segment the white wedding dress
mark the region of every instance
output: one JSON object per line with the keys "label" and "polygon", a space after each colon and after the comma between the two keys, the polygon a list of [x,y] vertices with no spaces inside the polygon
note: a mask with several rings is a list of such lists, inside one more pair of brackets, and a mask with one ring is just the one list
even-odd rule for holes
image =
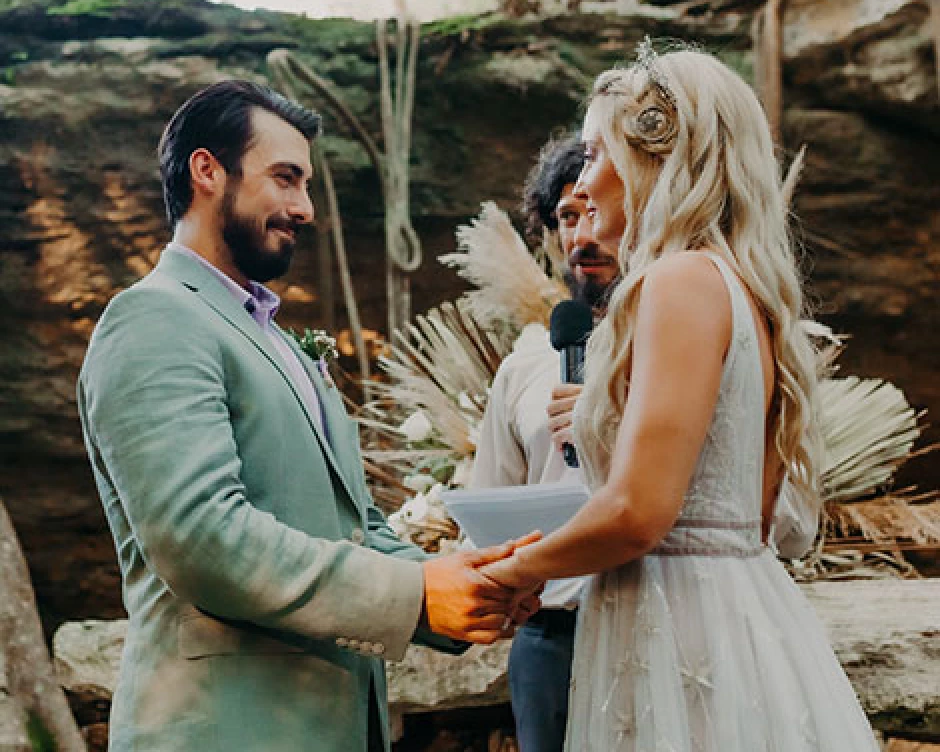
{"label": "white wedding dress", "polygon": [[[879,752],[871,728],[812,608],[770,550],[761,544],[761,485],[764,443],[763,377],[754,321],[741,283],[720,258],[711,254],[729,288],[733,314],[733,335],[724,366],[715,413],[680,514],[672,530],[652,552],[617,569],[594,576],[580,611],[565,752]],[[591,487],[597,487],[609,471],[609,457],[602,467],[585,467]],[[611,416],[610,431],[616,431],[616,416]]]}

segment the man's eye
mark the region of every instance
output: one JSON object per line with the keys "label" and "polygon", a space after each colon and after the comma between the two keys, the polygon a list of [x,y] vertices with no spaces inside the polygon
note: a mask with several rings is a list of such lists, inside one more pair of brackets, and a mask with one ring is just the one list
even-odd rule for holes
{"label": "man's eye", "polygon": [[559,221],[566,226],[570,226],[576,224],[578,220],[578,215],[573,212],[562,212],[559,217]]}

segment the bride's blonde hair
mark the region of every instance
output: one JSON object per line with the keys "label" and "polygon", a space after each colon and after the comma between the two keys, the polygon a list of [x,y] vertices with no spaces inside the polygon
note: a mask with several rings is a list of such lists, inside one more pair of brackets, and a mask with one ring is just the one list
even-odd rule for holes
{"label": "bride's blonde hair", "polygon": [[711,55],[687,48],[657,56],[648,53],[630,68],[605,71],[595,80],[584,128],[598,131],[624,187],[626,225],[618,251],[623,278],[611,295],[607,316],[589,341],[579,450],[595,468],[603,467],[612,449],[611,402],[616,416],[623,413],[630,370],[636,308],[643,280],[652,262],[664,255],[706,248],[719,254],[741,278],[769,323],[776,374],[776,388],[770,416],[775,446],[798,497],[813,510],[819,507],[818,481],[821,445],[816,417],[817,372],[815,348],[800,324],[804,301],[787,224],[787,208],[768,123],[754,92],[739,76]]}

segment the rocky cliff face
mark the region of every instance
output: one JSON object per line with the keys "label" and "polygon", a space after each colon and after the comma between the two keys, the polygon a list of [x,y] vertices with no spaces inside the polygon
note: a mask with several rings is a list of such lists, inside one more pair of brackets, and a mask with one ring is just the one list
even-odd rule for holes
{"label": "rocky cliff face", "polygon": [[[25,546],[48,629],[66,619],[119,614],[119,582],[112,549],[84,455],[75,408],[74,381],[95,319],[110,296],[151,269],[167,236],[153,152],[163,125],[184,98],[208,83],[228,76],[266,77],[265,54],[287,46],[333,84],[378,139],[376,52],[371,24],[316,22],[195,3],[103,2],[0,2],[0,344],[0,490]],[[940,105],[927,2],[841,0],[833,3],[788,2],[785,29],[785,154],[807,142],[810,152],[795,207],[823,320],[854,336],[843,360],[845,370],[894,380],[914,403],[940,415],[937,285],[940,275]],[[686,14],[660,3],[625,12],[614,3],[593,3],[608,14],[569,13],[536,20],[465,19],[426,26],[420,54],[412,163],[412,208],[427,257],[413,281],[414,308],[421,311],[461,289],[433,258],[453,248],[453,230],[489,198],[515,209],[523,177],[552,128],[576,125],[579,105],[593,74],[628,57],[643,34],[699,39],[749,76],[754,63],[749,32],[755,3],[704,3]],[[377,181],[362,147],[330,116],[322,143],[337,181],[356,289],[366,327],[382,330],[385,322],[382,210]],[[309,233],[284,293],[286,324],[314,326],[322,320],[314,232]],[[940,470],[929,460],[912,464],[905,478],[931,488],[940,486]]]}

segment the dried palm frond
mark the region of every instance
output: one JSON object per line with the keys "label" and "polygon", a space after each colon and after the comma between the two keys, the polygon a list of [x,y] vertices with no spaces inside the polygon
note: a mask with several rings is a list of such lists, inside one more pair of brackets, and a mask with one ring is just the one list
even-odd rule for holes
{"label": "dried palm frond", "polygon": [[466,309],[467,305],[458,300],[458,304],[446,303],[424,315],[415,316],[415,323],[408,325],[405,332],[398,332],[390,354],[380,359],[380,365],[389,378],[389,383],[373,384],[376,393],[406,411],[424,410],[432,425],[446,446],[459,453],[470,453],[475,445],[469,433],[470,421],[475,422],[482,417],[486,392],[495,371],[511,344],[479,326]]}
{"label": "dried palm frond", "polygon": [[783,180],[782,187],[782,192],[786,206],[791,206],[794,193],[804,168],[807,145],[803,144],[789,166]]}
{"label": "dried palm frond", "polygon": [[[940,543],[940,492],[935,491],[919,494],[911,487],[863,501],[829,504],[826,509],[826,522],[827,536],[836,545],[846,546],[849,540],[855,538],[858,547],[865,548],[868,542],[878,545],[900,545],[904,550],[914,549],[926,545]],[[911,541],[913,546],[898,542]]]}
{"label": "dried palm frond", "polygon": [[[468,302],[462,298],[455,303],[446,303],[418,317],[403,331],[398,332],[388,355],[380,359],[380,366],[388,378],[387,382],[374,381],[369,385],[376,398],[359,410],[358,420],[369,432],[363,451],[365,458],[371,465],[370,475],[382,483],[385,506],[397,506],[410,495],[409,489],[400,483],[392,489],[381,475],[405,478],[417,471],[446,468],[449,478],[461,461],[473,454],[476,440],[475,432],[484,411],[488,387],[502,359],[510,351],[512,342],[505,327],[501,332],[484,329],[471,315]],[[431,429],[427,437],[410,442],[400,428],[404,420],[418,412],[426,418]]]}
{"label": "dried palm frond", "polygon": [[914,443],[921,433],[918,423],[919,415],[910,406],[901,391],[892,384],[879,379],[862,379],[850,377],[824,380],[820,383],[821,421],[826,453],[822,478],[823,496],[825,502],[842,502],[868,497],[889,481],[900,464],[910,457]]}
{"label": "dried palm frond", "polygon": [[802,319],[799,324],[803,330],[814,342],[817,348],[817,374],[820,379],[829,378],[836,370],[835,361],[844,349],[846,335],[834,333],[832,329],[826,325],[811,319]]}
{"label": "dried palm frond", "polygon": [[[505,213],[494,202],[484,202],[480,216],[457,230],[458,252],[439,256],[441,263],[457,268],[457,274],[479,288],[464,294],[473,316],[484,328],[496,328],[508,324],[517,332],[529,323],[536,322],[547,325],[552,307],[567,296],[564,285],[557,279],[550,278],[531,253]],[[553,268],[558,270],[559,264],[556,258]]]}
{"label": "dried palm frond", "polygon": [[909,562],[898,551],[884,550],[865,552],[849,548],[830,551],[820,545],[801,560],[783,562],[796,582],[809,582],[823,580],[866,579],[915,578],[919,575]]}
{"label": "dried palm frond", "polygon": [[914,444],[921,434],[923,413],[916,413],[897,386],[879,379],[862,379],[851,377],[823,380],[820,385],[822,412],[821,419],[826,455],[822,479],[825,519],[817,550],[805,558],[800,573],[793,573],[802,579],[835,579],[847,577],[911,576],[913,569],[904,560],[903,551],[940,543],[940,491],[919,494],[912,488],[885,491],[899,466],[912,457],[935,448],[930,446],[914,452]]}

